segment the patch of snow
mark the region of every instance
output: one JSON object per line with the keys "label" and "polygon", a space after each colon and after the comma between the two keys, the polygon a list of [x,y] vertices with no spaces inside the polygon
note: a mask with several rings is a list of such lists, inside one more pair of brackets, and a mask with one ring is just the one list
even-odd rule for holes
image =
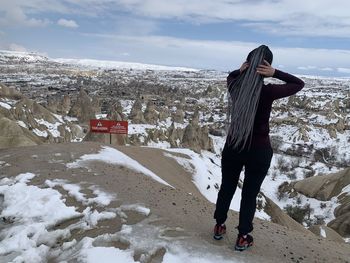
{"label": "patch of snow", "polygon": [[109,147],[102,147],[102,149],[99,153],[95,154],[90,154],[84,155],[77,161],[72,163],[68,163],[66,167],[71,168],[85,167],[89,161],[101,161],[113,164],[118,165],[124,166],[137,172],[142,173],[163,184],[175,188],[169,184],[151,171],[142,165],[138,162],[121,152],[113,148]]}
{"label": "patch of snow", "polygon": [[46,180],[45,183],[48,186],[52,188],[56,186],[60,186],[65,190],[67,191],[69,195],[74,197],[77,201],[84,202],[86,201],[86,199],[84,194],[80,192],[81,188],[80,186],[75,184],[70,184],[66,182],[68,181],[63,180],[59,180],[57,179],[52,181],[50,180]]}
{"label": "patch of snow", "polygon": [[151,141],[149,142],[148,142],[147,146],[152,147],[158,148],[161,149],[167,149],[171,148],[171,146],[169,142],[165,141],[153,142],[155,141]]}
{"label": "patch of snow", "polygon": [[87,204],[90,204],[95,203],[102,206],[106,206],[108,205],[115,199],[115,195],[113,195],[109,193],[107,193],[101,190],[95,186],[91,186],[93,187],[88,188],[92,190],[94,195],[96,195],[96,197],[90,198],[87,200]]}
{"label": "patch of snow", "polygon": [[106,118],[108,114],[96,114],[96,119],[106,119]]}
{"label": "patch of snow", "polygon": [[94,247],[93,244],[94,239],[86,237],[82,241],[82,248],[79,254],[82,262],[89,263],[103,262],[104,263],[113,263],[117,262],[126,263],[134,263],[140,261],[134,261],[133,252],[132,250],[122,250],[117,248],[109,247]]}
{"label": "patch of snow", "polygon": [[57,120],[58,118],[59,122],[64,123],[63,116],[61,116],[63,115],[53,114],[56,118]]}
{"label": "patch of snow", "polygon": [[41,137],[47,137],[48,135],[49,134],[45,131],[42,131],[36,128],[32,130],[35,134]]}
{"label": "patch of snow", "polygon": [[[206,199],[212,203],[216,203],[218,193],[221,182],[221,160],[219,156],[210,152],[206,151],[202,151],[202,153],[198,154],[188,149],[167,149],[170,154],[166,154],[166,156],[173,158],[181,165],[192,174],[193,178],[193,182],[198,189]],[[237,189],[231,202],[230,209],[235,211],[239,211],[240,209],[241,189],[237,185]],[[262,210],[256,210],[256,216],[262,219],[270,219],[270,216],[265,213],[262,208]],[[191,158],[189,159],[172,155],[171,152],[181,153],[189,156]],[[243,170],[240,176],[242,182],[244,173]],[[260,201],[264,203],[264,199]]]}
{"label": "patch of snow", "polygon": [[77,122],[78,120],[76,117],[64,116],[63,119],[68,122]]}
{"label": "patch of snow", "polygon": [[171,238],[164,235],[164,227],[159,227],[149,224],[147,220],[145,220],[135,225],[123,225],[121,231],[114,236],[109,237],[111,240],[116,239],[129,241],[130,245],[130,250],[135,251],[144,251],[140,258],[140,262],[147,262],[147,259],[159,249],[165,249],[165,254],[162,263],[175,263],[182,262],[197,263],[201,262],[206,263],[217,262],[230,263],[247,262],[243,260],[240,260],[240,256],[232,255],[229,260],[223,257],[218,250],[217,246],[206,243],[203,241],[192,242],[194,241],[185,237],[187,236],[181,236],[181,232],[180,229],[174,229],[175,231],[179,231],[179,236]]}
{"label": "patch of snow", "polygon": [[100,220],[111,219],[116,217],[116,213],[112,212],[105,211],[99,212],[98,211],[94,209],[92,212],[92,208],[88,207],[83,211],[84,217],[84,221],[88,224],[89,228],[92,228],[96,226]]}
{"label": "patch of snow", "polygon": [[9,110],[13,107],[12,106],[6,103],[2,102],[0,102],[0,106],[8,110]]}
{"label": "patch of snow", "polygon": [[320,227],[320,236],[324,238],[326,238],[327,237],[326,232],[324,229],[325,228]]}
{"label": "patch of snow", "polygon": [[58,223],[68,219],[75,218],[81,214],[76,212],[74,207],[67,207],[62,200],[62,196],[58,191],[51,189],[42,189],[36,186],[26,184],[36,175],[29,173],[19,175],[13,179],[6,178],[1,180],[0,193],[4,197],[3,206],[0,217],[11,223],[1,230],[2,239],[0,249],[0,255],[11,254],[15,255],[12,262],[42,262],[42,259],[47,257],[50,247],[54,245],[59,238],[66,238],[69,234],[69,230],[57,230],[53,231],[51,228]]}
{"label": "patch of snow", "polygon": [[55,124],[46,121],[43,119],[34,119],[40,124],[46,126],[48,130],[52,135],[54,137],[60,137],[61,135],[59,131],[58,130],[58,126],[62,125],[63,124],[59,122],[53,123]]}
{"label": "patch of snow", "polygon": [[150,212],[150,209],[142,206],[141,205],[133,204],[131,205],[122,205],[121,208],[123,210],[130,210],[138,212],[146,216],[149,216]]}
{"label": "patch of snow", "polygon": [[120,100],[121,105],[123,109],[123,113],[127,115],[129,115],[131,111],[134,101],[135,100]]}
{"label": "patch of snow", "polygon": [[22,127],[24,128],[28,128],[26,124],[22,121],[17,121],[17,124]]}
{"label": "patch of snow", "polygon": [[110,204],[110,202],[114,199],[114,195],[105,192],[99,189],[95,186],[92,186],[88,188],[93,191],[93,195],[95,195],[95,197],[87,198],[81,191],[81,186],[80,186],[76,184],[71,184],[64,180],[55,179],[55,180],[47,180],[46,179],[45,184],[50,187],[60,186],[65,190],[67,191],[70,196],[72,196],[78,201],[84,204],[85,205],[93,204],[94,203],[102,206],[106,206]]}
{"label": "patch of snow", "polygon": [[148,135],[147,129],[154,129],[158,126],[154,125],[148,124],[128,124],[128,133],[129,135],[136,134],[140,134],[146,136]]}

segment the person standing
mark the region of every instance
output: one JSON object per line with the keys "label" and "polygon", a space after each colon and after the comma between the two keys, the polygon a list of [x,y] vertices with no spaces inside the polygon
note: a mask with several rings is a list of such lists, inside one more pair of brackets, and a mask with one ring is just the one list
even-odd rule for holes
{"label": "person standing", "polygon": [[[218,194],[214,216],[216,223],[214,229],[214,238],[219,241],[226,232],[225,222],[232,199],[237,187],[241,171],[245,167],[245,173],[242,191],[239,217],[238,234],[235,246],[236,250],[242,251],[253,245],[253,237],[249,234],[253,229],[253,220],[256,208],[256,199],[264,179],[268,171],[273,154],[269,136],[269,121],[273,100],[290,96],[298,92],[304,87],[304,83],[301,79],[272,67],[273,54],[267,46],[262,45],[249,53],[246,60],[239,69],[230,73],[227,78],[227,84],[229,96],[229,112],[228,117],[230,124],[221,159],[222,182]],[[284,84],[264,84],[264,78],[272,77],[285,82]]]}

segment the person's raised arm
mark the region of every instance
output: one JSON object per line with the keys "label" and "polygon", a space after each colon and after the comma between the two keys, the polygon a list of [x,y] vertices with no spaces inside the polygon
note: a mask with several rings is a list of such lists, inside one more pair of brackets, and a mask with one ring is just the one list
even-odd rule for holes
{"label": "person's raised arm", "polygon": [[257,68],[257,73],[267,77],[271,77],[287,82],[284,84],[268,84],[265,91],[268,96],[273,100],[293,95],[299,91],[304,87],[304,82],[300,79],[292,75],[271,67],[271,66],[268,62],[264,61],[266,63],[263,65],[259,65]]}
{"label": "person's raised arm", "polygon": [[241,65],[240,69],[235,70],[230,73],[227,78],[227,87],[229,87],[233,81],[234,82],[237,78],[237,77],[249,67],[249,63],[246,61]]}

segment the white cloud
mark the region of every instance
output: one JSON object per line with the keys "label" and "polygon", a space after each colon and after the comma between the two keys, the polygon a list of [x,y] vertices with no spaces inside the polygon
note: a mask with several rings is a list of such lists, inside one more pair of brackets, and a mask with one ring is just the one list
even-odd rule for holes
{"label": "white cloud", "polygon": [[[97,56],[109,57],[112,59],[121,59],[121,56],[113,58],[113,54],[119,54],[125,52],[130,52],[129,61],[135,61],[167,65],[184,66],[195,68],[207,68],[218,69],[228,71],[239,67],[250,51],[262,43],[230,41],[190,40],[187,39],[161,36],[138,36],[140,37],[100,34],[84,34],[85,36],[90,37],[105,47],[105,51],[94,55]],[[350,57],[350,51],[346,50],[303,48],[290,48],[276,47],[269,45],[274,55],[274,61],[273,65],[284,65],[280,69],[296,73],[306,69],[311,73],[326,69],[329,70],[333,68],[345,68],[349,65]],[[308,66],[301,67],[303,64]]]}
{"label": "white cloud", "polygon": [[20,45],[13,43],[9,45],[9,50],[14,51],[27,52],[27,49],[24,47]]}
{"label": "white cloud", "polygon": [[174,18],[182,20],[188,20],[200,22],[225,21],[245,21],[245,26],[250,27],[258,31],[262,31],[282,35],[335,36],[346,37],[350,37],[350,22],[348,12],[350,9],[350,2],[345,0],[337,1],[337,4],[330,0],[309,1],[299,0],[279,0],[254,1],[238,0],[234,1],[220,0],[215,1],[209,0],[174,0],[170,1],[158,0],[116,0],[115,2],[130,12],[148,17],[168,19]]}
{"label": "white cloud", "polygon": [[312,70],[318,68],[316,66],[312,66],[308,65],[310,66],[299,66],[298,69],[303,70]]}
{"label": "white cloud", "polygon": [[334,69],[329,67],[322,67],[312,66],[308,65],[310,66],[300,66],[296,68],[301,70],[308,71],[313,70],[324,71],[334,71]]}
{"label": "white cloud", "polygon": [[29,0],[27,4],[27,2],[22,0],[14,0],[10,1],[6,1],[5,3],[1,3],[0,8],[0,25],[11,26],[31,26],[35,27],[48,25],[51,22],[47,19],[41,19],[33,17],[28,17],[24,9],[28,8],[28,11],[33,12],[31,8],[29,7],[31,3],[36,2],[40,5],[40,0]]}
{"label": "white cloud", "polygon": [[[74,55],[79,53],[86,57],[94,52],[94,58],[103,57],[125,59],[148,63],[229,70],[240,65],[250,50],[260,45],[260,43],[199,40],[192,40],[188,39],[153,35],[158,31],[160,23],[167,19],[181,23],[189,21],[193,23],[230,22],[247,27],[247,34],[251,34],[250,30],[255,30],[266,34],[267,39],[269,34],[282,35],[299,36],[322,36],[350,38],[350,21],[348,13],[350,9],[350,0],[337,0],[335,5],[331,0],[308,1],[302,0],[266,0],[262,1],[252,0],[174,0],[170,1],[162,0],[8,0],[0,0],[0,26],[6,33],[10,32],[4,26],[43,26],[55,23],[64,26],[75,28],[79,27],[77,17],[94,16],[101,22],[96,28],[107,22],[117,35],[91,35],[95,49],[89,49],[89,53],[83,54],[84,50],[73,50]],[[316,71],[340,73],[347,73],[350,57],[350,51],[346,50],[317,49],[307,48],[285,48],[271,46],[275,56],[274,65],[283,65],[283,70],[300,72],[308,69],[308,73]],[[61,19],[57,21],[49,22],[53,14],[59,17],[69,17],[75,20]],[[7,44],[13,42],[9,39]]]}
{"label": "white cloud", "polygon": [[136,36],[144,35],[148,35],[152,33],[158,29],[158,27],[157,23],[153,21],[148,19],[144,19],[129,17],[123,17],[119,18],[116,18],[114,22],[115,24],[115,32],[122,35],[138,35]]}
{"label": "white cloud", "polygon": [[114,17],[119,13],[130,14],[147,19],[175,19],[181,21],[191,21],[195,23],[220,22],[235,22],[254,30],[271,34],[297,36],[309,36],[350,37],[350,21],[348,13],[350,9],[350,1],[342,0],[333,1],[329,0],[308,1],[302,0],[267,0],[263,1],[249,0],[174,0],[170,1],[160,0],[38,0],[15,0],[7,1],[1,0],[0,11],[5,12],[4,18],[0,18],[0,23],[28,25],[47,25],[49,21],[45,19],[38,19],[35,15],[40,14],[44,16],[48,13],[71,14],[76,14],[99,17]]}
{"label": "white cloud", "polygon": [[59,25],[65,27],[73,28],[77,28],[80,26],[73,20],[67,20],[62,18],[58,20],[57,23]]}
{"label": "white cloud", "polygon": [[337,71],[341,73],[346,73],[350,74],[350,68],[337,68]]}
{"label": "white cloud", "polygon": [[321,71],[334,71],[334,69],[329,67],[323,67],[325,68],[320,68]]}
{"label": "white cloud", "polygon": [[23,46],[16,43],[9,43],[8,41],[4,41],[4,40],[0,38],[0,50],[18,51],[21,52],[27,52],[28,50],[24,47]]}

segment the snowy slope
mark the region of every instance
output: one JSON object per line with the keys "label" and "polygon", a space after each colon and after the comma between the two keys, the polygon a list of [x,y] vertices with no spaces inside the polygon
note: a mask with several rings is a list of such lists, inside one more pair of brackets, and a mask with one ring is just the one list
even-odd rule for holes
{"label": "snowy slope", "polygon": [[123,68],[127,69],[150,70],[165,71],[163,70],[170,71],[198,71],[198,69],[189,68],[181,67],[174,67],[158,65],[147,64],[139,63],[126,62],[114,61],[96,60],[90,59],[72,59],[56,58],[58,59],[53,59],[53,61],[64,64],[75,65],[95,68],[114,69],[123,69]]}
{"label": "snowy slope", "polygon": [[[118,193],[114,194],[108,193],[95,186],[89,186],[95,197],[91,198],[86,195],[85,184],[75,184],[68,181],[55,179],[45,181],[46,188],[39,187],[32,184],[32,180],[40,175],[30,173],[24,173],[12,178],[3,178],[0,182],[0,216],[3,220],[0,224],[1,229],[0,254],[0,261],[35,263],[44,262],[53,257],[60,262],[75,258],[82,262],[121,262],[125,263],[134,262],[144,262],[160,249],[166,249],[162,262],[166,263],[181,262],[222,262],[226,263],[244,262],[237,258],[226,259],[215,251],[215,246],[205,243],[193,243],[185,237],[167,237],[166,232],[172,231],[182,233],[182,228],[169,228],[153,225],[149,209],[139,204],[129,204],[111,208],[107,206],[117,198]],[[87,154],[78,159],[65,165],[70,169],[82,167],[88,169],[91,162],[98,161],[108,164],[117,164],[131,168],[167,186],[172,187],[134,160],[115,149],[104,146],[98,154]],[[85,237],[78,241],[74,239],[62,243],[59,247],[60,240],[67,240],[75,230],[87,231],[96,227],[102,220],[121,218],[123,224],[121,230],[115,233],[100,235],[94,238]],[[146,219],[136,224],[128,224],[127,211],[132,211],[141,215]],[[83,210],[78,207],[68,206],[64,203],[70,196],[87,207]],[[114,242],[122,242],[130,244],[129,249],[120,249],[106,244]],[[69,225],[63,229],[58,228],[61,222],[71,221],[76,223]],[[144,251],[141,255],[140,260],[135,260],[137,251]],[[59,188],[64,189],[68,194],[63,197]],[[56,153],[56,157],[61,157],[61,153]],[[122,162],[115,163],[116,159]],[[7,164],[2,162],[1,167]]]}

